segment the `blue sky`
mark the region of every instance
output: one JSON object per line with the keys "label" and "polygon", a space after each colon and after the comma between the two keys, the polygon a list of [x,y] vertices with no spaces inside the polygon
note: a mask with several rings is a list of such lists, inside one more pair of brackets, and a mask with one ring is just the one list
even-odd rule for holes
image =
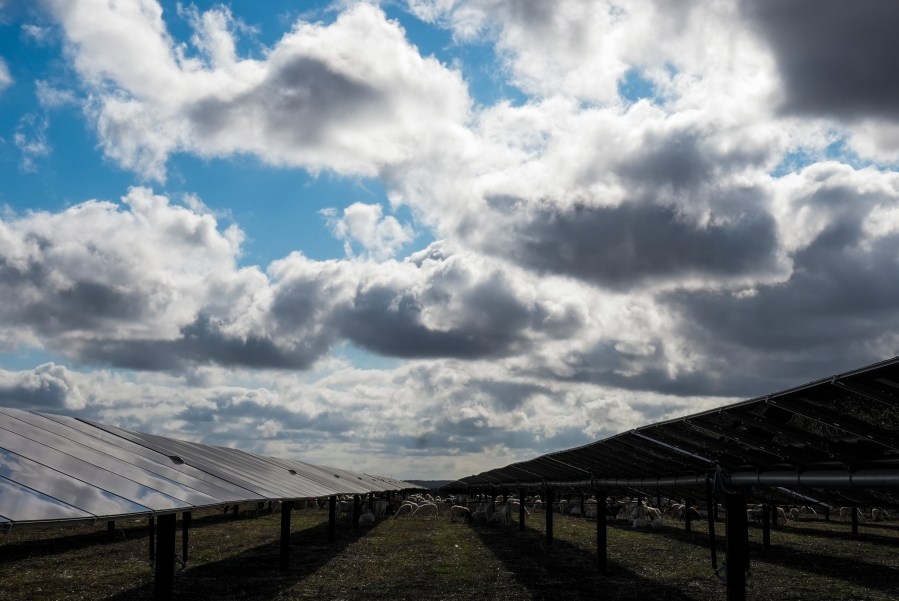
{"label": "blue sky", "polygon": [[0,394],[0,405],[61,412],[153,432],[405,477],[454,477],[586,442],[647,423],[786,388],[898,354],[899,134],[897,43],[891,29],[858,25],[895,22],[897,9],[886,2],[815,2],[817,20],[802,20],[809,2],[728,0],[707,8],[652,2],[421,0],[241,3],[71,0],[0,1]]}

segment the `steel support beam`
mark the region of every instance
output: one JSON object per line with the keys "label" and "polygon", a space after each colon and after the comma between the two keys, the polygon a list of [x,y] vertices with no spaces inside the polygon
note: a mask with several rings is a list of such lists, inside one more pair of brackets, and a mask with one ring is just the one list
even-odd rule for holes
{"label": "steel support beam", "polygon": [[688,496],[685,500],[685,504],[684,509],[685,510],[684,517],[685,534],[687,535],[691,534],[692,524],[692,514],[691,498]]}
{"label": "steel support beam", "polygon": [[717,557],[716,548],[715,525],[715,502],[711,480],[707,477],[706,482],[707,512],[708,530],[710,545],[711,561],[713,570],[717,572]]}
{"label": "steel support beam", "polygon": [[525,531],[525,518],[526,514],[525,501],[523,491],[520,487],[518,490],[519,510],[519,531]]}
{"label": "steel support beam", "polygon": [[596,508],[596,514],[597,522],[596,529],[597,551],[597,565],[598,573],[602,575],[606,574],[607,570],[607,558],[608,554],[607,547],[607,536],[606,505],[607,491],[604,489],[596,489],[595,494],[597,503]]}
{"label": "steel support beam", "polygon": [[727,493],[726,498],[727,515],[726,528],[726,538],[727,560],[726,579],[727,601],[746,601],[746,569],[748,565],[748,541],[746,507],[745,495],[738,493]]}
{"label": "steel support beam", "polygon": [[192,512],[182,512],[182,559],[183,565],[186,565],[188,560],[189,540],[189,532],[192,525]]}
{"label": "steel support beam", "polygon": [[763,504],[762,509],[762,518],[763,540],[763,548],[767,551],[770,547],[771,514],[769,504]]}
{"label": "steel support beam", "polygon": [[149,533],[148,537],[149,551],[149,559],[151,563],[155,562],[156,556],[156,543],[155,539],[156,535],[156,529],[155,516],[151,515],[148,519],[148,523]]}
{"label": "steel support beam", "polygon": [[291,513],[293,506],[293,501],[284,500],[281,504],[280,542],[280,559],[279,567],[282,572],[289,570],[290,552],[291,520]]}
{"label": "steel support beam", "polygon": [[331,495],[328,500],[329,517],[328,532],[328,541],[332,543],[336,541],[336,496]]}
{"label": "steel support beam", "polygon": [[553,495],[553,491],[550,487],[545,490],[545,499],[544,503],[545,513],[545,525],[546,545],[552,545],[553,541],[553,506],[554,502]]}
{"label": "steel support beam", "polygon": [[154,601],[171,601],[173,597],[175,562],[176,515],[172,513],[158,516],[158,537],[156,555],[154,585]]}

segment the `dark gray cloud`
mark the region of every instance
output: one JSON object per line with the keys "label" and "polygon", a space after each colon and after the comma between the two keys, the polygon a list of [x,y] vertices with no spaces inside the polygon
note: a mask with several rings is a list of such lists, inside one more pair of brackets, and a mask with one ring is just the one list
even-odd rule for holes
{"label": "dark gray cloud", "polygon": [[178,338],[170,340],[152,339],[113,340],[107,339],[86,340],[77,344],[77,354],[82,361],[95,362],[132,369],[180,372],[188,370],[197,365],[215,364],[234,367],[289,369],[305,369],[328,350],[331,339],[311,337],[300,341],[279,341],[267,336],[245,336],[229,334],[206,316],[201,315],[192,323],[182,329]]}
{"label": "dark gray cloud", "polygon": [[[102,329],[105,323],[117,320],[136,320],[148,310],[146,295],[123,285],[118,286],[105,283],[85,280],[75,281],[61,287],[57,283],[61,277],[58,271],[50,268],[35,260],[23,265],[11,262],[0,255],[0,283],[3,289],[0,293],[3,304],[0,314],[6,322],[29,324],[44,335],[53,335],[72,330],[88,330]],[[33,294],[39,290],[55,290],[54,294]],[[52,243],[48,241],[43,244],[49,248]]]}
{"label": "dark gray cloud", "polygon": [[66,410],[66,401],[70,392],[64,382],[45,379],[36,382],[21,382],[13,384],[0,384],[0,406],[32,410],[49,410],[57,412],[62,412]]}
{"label": "dark gray cloud", "polygon": [[748,387],[735,385],[749,373],[757,383],[754,393],[767,392],[796,384],[795,374],[814,374],[818,376],[844,371],[897,353],[895,332],[899,331],[899,278],[890,276],[899,272],[899,234],[894,232],[874,238],[864,228],[873,218],[871,208],[880,204],[889,206],[896,201],[877,193],[865,192],[846,186],[835,185],[823,188],[799,200],[797,208],[821,215],[830,215],[827,226],[815,235],[812,241],[792,254],[794,266],[790,279],[778,285],[760,286],[754,295],[736,296],[723,292],[702,291],[698,292],[680,291],[666,296],[662,301],[681,315],[680,335],[691,341],[709,365],[709,373],[724,376],[735,364],[740,366],[740,377],[732,384],[734,393],[748,393]]}
{"label": "dark gray cloud", "polygon": [[[532,322],[533,312],[526,306],[505,286],[502,277],[464,289],[443,288],[438,281],[423,295],[419,296],[404,290],[380,286],[359,292],[349,307],[336,318],[342,336],[368,349],[383,354],[401,357],[441,357],[478,358],[509,352],[514,345],[524,342],[524,335]],[[438,329],[424,323],[423,312],[430,307],[441,313],[450,302],[463,307],[462,312],[452,314],[452,328]]]}
{"label": "dark gray cloud", "polygon": [[791,113],[827,115],[844,118],[883,117],[894,120],[899,119],[899,40],[895,29],[899,21],[899,3],[879,0],[742,0],[742,8],[761,38],[768,43],[774,53],[787,96],[783,109]]}
{"label": "dark gray cloud", "polygon": [[266,138],[303,146],[310,146],[322,142],[330,127],[360,118],[367,118],[387,109],[388,104],[382,93],[363,81],[352,78],[331,68],[326,62],[311,57],[286,55],[273,65],[264,82],[249,92],[226,100],[210,97],[199,102],[188,111],[190,119],[201,137],[215,136],[228,131],[237,123],[249,121],[263,128]]}
{"label": "dark gray cloud", "polygon": [[539,208],[525,220],[518,219],[511,225],[512,234],[491,238],[489,251],[509,257],[527,267],[542,272],[571,276],[615,289],[625,289],[655,280],[674,280],[692,276],[729,278],[743,274],[765,274],[775,269],[778,259],[778,240],[775,222],[770,215],[748,203],[745,212],[725,222],[700,226],[693,223],[672,207],[640,203],[624,203],[615,207],[577,205],[571,209]]}

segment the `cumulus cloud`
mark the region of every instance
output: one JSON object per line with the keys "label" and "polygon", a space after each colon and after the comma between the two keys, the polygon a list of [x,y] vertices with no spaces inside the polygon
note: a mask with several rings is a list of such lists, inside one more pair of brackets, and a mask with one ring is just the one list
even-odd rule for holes
{"label": "cumulus cloud", "polygon": [[887,162],[899,161],[899,111],[894,100],[899,90],[899,44],[891,26],[899,17],[899,8],[895,4],[868,0],[848,4],[836,1],[815,2],[804,0],[791,0],[784,2],[740,2],[741,8],[759,37],[765,41],[776,61],[782,91],[778,109],[787,114],[828,118],[846,129],[854,149],[864,156]]}
{"label": "cumulus cloud", "polygon": [[76,68],[93,94],[91,109],[105,152],[120,164],[149,178],[164,179],[166,158],[174,151],[190,151],[206,156],[223,156],[252,152],[272,164],[304,167],[311,170],[330,169],[340,173],[375,175],[381,167],[413,158],[429,130],[439,138],[456,135],[468,117],[470,101],[460,75],[431,58],[423,58],[405,39],[402,29],[375,6],[362,3],[339,15],[332,24],[299,22],[258,60],[238,58],[235,52],[235,22],[227,8],[216,8],[201,14],[192,9],[186,12],[195,30],[196,55],[175,44],[166,29],[159,4],[146,0],[126,7],[99,2],[49,2],[49,6],[63,28]]}
{"label": "cumulus cloud", "polygon": [[774,53],[784,88],[783,110],[804,114],[812,113],[851,118],[882,116],[896,121],[899,111],[894,100],[899,92],[899,44],[892,26],[899,18],[899,7],[892,3],[875,0],[862,0],[849,4],[835,0],[816,1],[812,0],[764,0],[741,2],[741,7]]}
{"label": "cumulus cloud", "polygon": [[49,363],[37,367],[29,371],[16,372],[0,370],[0,405],[30,410],[35,409],[53,412],[62,412],[85,409],[85,399],[81,393],[78,386],[67,369],[62,366]]}
{"label": "cumulus cloud", "polygon": [[382,206],[359,203],[354,203],[342,210],[342,215],[338,216],[337,209],[324,209],[322,213],[335,237],[343,241],[346,254],[351,257],[358,255],[353,247],[360,246],[362,256],[378,260],[384,260],[394,257],[399,249],[414,239],[414,232],[411,226],[402,224],[393,216],[384,216]]}

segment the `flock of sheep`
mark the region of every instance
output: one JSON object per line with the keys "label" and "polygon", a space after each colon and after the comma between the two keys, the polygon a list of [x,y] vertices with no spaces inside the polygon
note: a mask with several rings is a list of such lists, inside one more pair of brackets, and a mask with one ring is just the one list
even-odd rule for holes
{"label": "flock of sheep", "polygon": [[[513,495],[492,497],[481,495],[476,496],[460,495],[443,498],[429,494],[414,494],[395,505],[383,497],[361,507],[358,523],[364,526],[374,524],[377,520],[392,516],[392,518],[437,519],[442,513],[449,516],[450,522],[460,521],[465,523],[512,525],[512,516],[519,512],[522,501]],[[683,501],[657,497],[647,500],[638,498],[606,499],[606,519],[611,522],[623,520],[635,528],[663,529],[666,519],[686,520],[688,507]],[[597,503],[595,497],[583,498],[557,500],[553,505],[553,511],[566,515],[579,516],[595,520],[597,516]],[[807,506],[778,507],[772,507],[772,522],[783,524],[792,521],[815,517],[817,513],[814,508]],[[888,512],[880,508],[856,509],[859,521],[880,521],[893,519]],[[543,512],[545,508],[540,495],[524,497],[525,513]],[[355,504],[350,498],[337,501],[337,515],[352,518]],[[762,524],[763,505],[750,505],[747,509],[747,519],[749,523]],[[849,521],[852,516],[852,507],[832,508],[842,521]],[[707,517],[705,508],[689,507],[691,521]],[[725,508],[719,504],[714,510],[717,517],[725,516]]]}

